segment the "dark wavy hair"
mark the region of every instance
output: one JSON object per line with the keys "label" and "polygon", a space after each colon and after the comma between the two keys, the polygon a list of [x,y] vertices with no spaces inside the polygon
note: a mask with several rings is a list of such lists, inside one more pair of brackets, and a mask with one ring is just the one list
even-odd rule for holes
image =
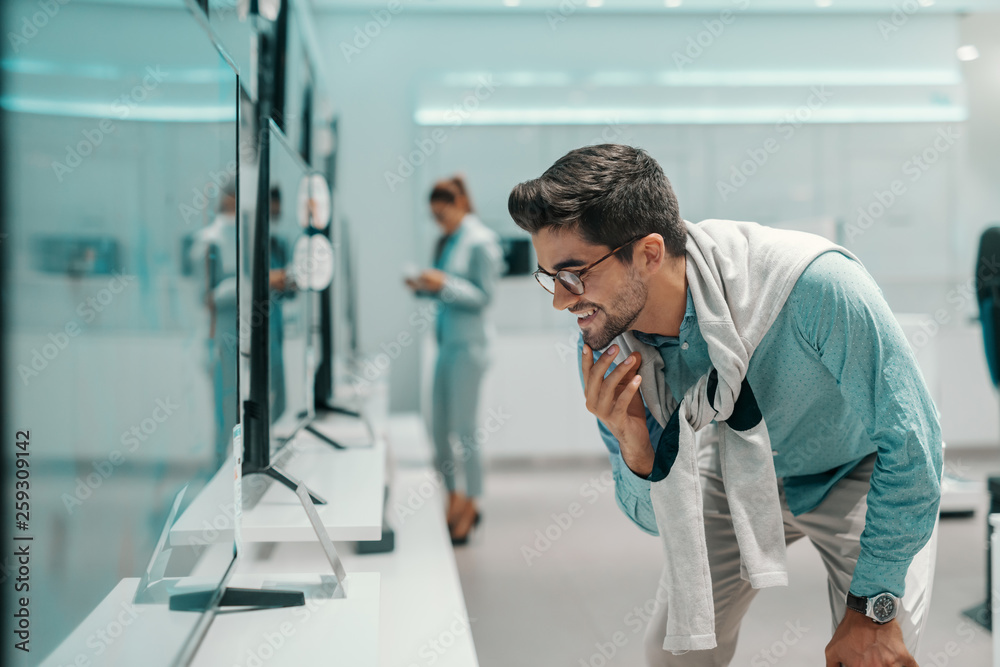
{"label": "dark wavy hair", "polygon": [[[574,149],[559,159],[538,178],[523,182],[514,187],[508,198],[508,211],[518,226],[532,234],[549,227],[559,227],[578,231],[587,242],[616,248],[639,236],[656,233],[663,237],[666,250],[673,257],[684,255],[687,234],[672,187],[658,163],[645,150],[621,144],[602,144]],[[617,256],[626,264],[631,261],[631,253],[621,253]]]}

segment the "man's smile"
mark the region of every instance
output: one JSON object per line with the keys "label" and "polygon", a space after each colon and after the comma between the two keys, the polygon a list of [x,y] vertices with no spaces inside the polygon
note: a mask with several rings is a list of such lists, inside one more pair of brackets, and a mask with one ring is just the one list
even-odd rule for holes
{"label": "man's smile", "polygon": [[578,323],[581,327],[586,325],[593,321],[599,311],[599,309],[595,307],[588,307],[576,311],[572,311],[574,315],[576,315],[578,319]]}

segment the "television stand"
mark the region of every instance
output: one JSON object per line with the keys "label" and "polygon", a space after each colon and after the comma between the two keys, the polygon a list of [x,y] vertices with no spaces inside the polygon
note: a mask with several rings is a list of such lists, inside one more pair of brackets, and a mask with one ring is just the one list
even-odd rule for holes
{"label": "television stand", "polygon": [[[273,590],[226,587],[218,605],[224,607],[282,608],[287,607],[304,606],[305,602],[304,592],[293,590]],[[169,610],[174,611],[193,611],[202,612],[207,611],[210,607],[215,591],[208,590],[171,595],[169,599]]]}
{"label": "television stand", "polygon": [[[294,492],[300,484],[299,480],[287,474],[272,464],[264,468],[253,470],[243,470],[244,477],[257,474],[266,476],[279,482]],[[310,490],[307,491],[315,504],[322,505],[327,504],[327,501],[317,494]]]}
{"label": "television stand", "polygon": [[311,424],[307,424],[303,429],[335,449],[344,450],[349,448],[345,446],[321,432]]}
{"label": "television stand", "polygon": [[355,410],[329,403],[321,402],[317,402],[316,407],[317,411],[322,411],[335,413],[356,418],[362,418],[361,413]]}

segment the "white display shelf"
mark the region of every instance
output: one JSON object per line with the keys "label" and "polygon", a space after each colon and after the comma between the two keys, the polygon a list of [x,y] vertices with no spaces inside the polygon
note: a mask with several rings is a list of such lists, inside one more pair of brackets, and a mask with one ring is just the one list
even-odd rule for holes
{"label": "white display shelf", "polygon": [[[385,442],[377,438],[373,446],[364,446],[368,437],[353,418],[339,416],[326,416],[313,423],[325,434],[349,448],[335,449],[308,432],[301,431],[289,445],[294,451],[280,466],[283,471],[305,483],[310,490],[324,498],[328,504],[317,506],[318,513],[332,540],[356,541],[377,540],[381,535],[386,463]],[[171,544],[198,544],[232,541],[232,471],[224,466],[210,481],[177,521],[170,533]],[[294,492],[274,481],[256,504],[243,512],[242,533],[244,542],[315,541],[315,534]],[[245,495],[248,487],[265,477],[244,476]]]}
{"label": "white display shelf", "polygon": [[101,666],[142,665],[146,667],[169,667],[198,622],[198,613],[171,612],[165,605],[131,605],[139,581],[136,577],[122,580],[44,661],[41,667],[57,667],[81,665]]}
{"label": "white display shelf", "polygon": [[[266,610],[227,609],[216,614],[191,664],[197,667],[253,664],[252,656],[270,667],[300,667],[306,665],[344,664],[354,667],[378,667],[380,582],[378,573],[356,573],[345,580],[345,597],[337,599],[307,599],[305,606]],[[61,667],[65,665],[170,667],[201,616],[195,612],[171,612],[166,605],[131,605],[139,578],[124,578],[51,655],[42,663],[42,667]],[[238,587],[259,587],[263,584],[293,587],[295,583],[312,583],[316,576],[297,575],[235,575],[228,585]]]}
{"label": "white display shelf", "polygon": [[[190,664],[194,667],[211,667],[260,664],[270,667],[304,667],[312,665],[349,665],[353,667],[378,667],[379,647],[380,581],[378,573],[349,573],[344,585],[346,596],[341,599],[307,599],[305,606],[269,610],[225,611],[217,613],[205,638]],[[259,587],[264,583],[294,588],[294,583],[304,581],[303,575],[248,575],[238,574],[229,582],[232,587]]]}
{"label": "white display shelf", "polygon": [[[437,667],[479,667],[473,636],[474,626],[469,620],[455,558],[444,517],[443,488],[437,482],[433,468],[410,460],[391,474],[391,493],[386,515],[395,533],[395,549],[392,553],[357,555],[349,544],[336,545],[348,573],[377,572],[381,582],[380,667],[433,664]],[[318,544],[284,543],[272,548],[249,549],[240,572],[317,572],[329,570]],[[387,439],[395,458],[405,460],[410,458],[398,452],[420,453],[428,450],[427,437],[417,414],[392,415],[388,424]],[[411,514],[407,503],[411,497],[420,499],[419,506]],[[401,512],[397,506],[408,508]]]}

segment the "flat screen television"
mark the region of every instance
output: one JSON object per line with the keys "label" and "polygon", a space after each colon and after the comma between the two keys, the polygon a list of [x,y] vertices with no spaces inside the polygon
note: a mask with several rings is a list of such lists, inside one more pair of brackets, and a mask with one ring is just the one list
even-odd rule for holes
{"label": "flat screen television", "polygon": [[311,266],[296,255],[301,244],[308,241],[308,229],[299,218],[298,201],[300,189],[308,186],[310,169],[272,121],[269,128],[269,177],[268,200],[269,214],[268,233],[269,341],[269,396],[270,448],[272,457],[308,423],[315,414],[312,398],[312,380],[315,370],[311,361],[315,353],[311,348],[311,321],[316,315],[313,295],[309,288]]}
{"label": "flat screen television", "polygon": [[[253,150],[247,150],[245,176],[255,184],[252,192],[246,191],[240,197],[239,254],[243,260],[239,268],[240,320],[241,393],[243,401],[244,475],[264,474],[294,490],[299,483],[275,464],[285,447],[315,416],[313,393],[316,354],[312,322],[318,315],[312,283],[313,262],[303,260],[302,248],[308,246],[312,230],[301,222],[300,191],[308,185],[311,171],[269,116],[259,113],[251,120],[258,125],[250,132],[257,138]],[[321,496],[311,493],[315,503],[325,503]]]}

